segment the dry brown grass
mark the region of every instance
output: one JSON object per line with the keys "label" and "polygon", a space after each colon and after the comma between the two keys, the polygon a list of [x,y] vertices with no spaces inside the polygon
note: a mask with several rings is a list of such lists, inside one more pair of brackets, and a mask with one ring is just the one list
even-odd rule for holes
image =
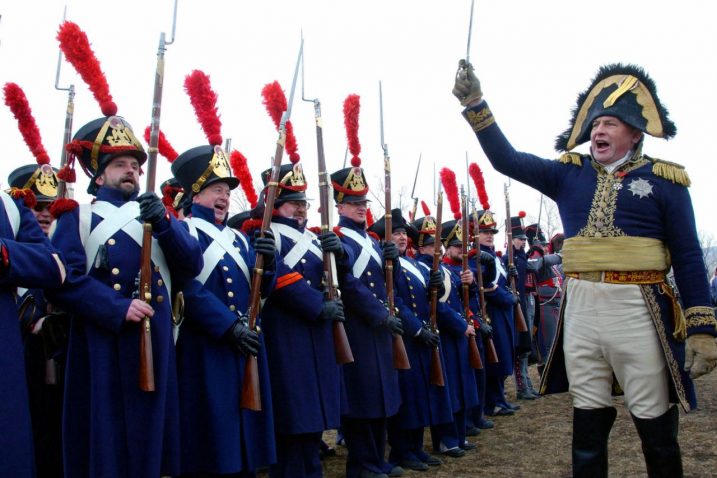
{"label": "dry brown grass", "polygon": [[[478,444],[477,451],[468,452],[465,457],[456,459],[444,458],[444,465],[425,472],[406,471],[403,477],[459,478],[480,476],[485,477],[569,477],[571,473],[570,449],[572,409],[569,394],[562,394],[543,397],[533,402],[521,401],[522,409],[511,417],[495,417],[495,429],[482,431],[481,435],[470,439]],[[687,414],[680,414],[680,442],[683,452],[683,462],[686,477],[700,477],[717,476],[717,372],[697,381],[699,409]],[[610,459],[610,477],[640,477],[646,475],[639,439],[629,414],[618,397],[615,402],[619,415],[612,431],[609,447]],[[338,446],[336,456],[324,461],[324,477],[329,478],[344,477],[346,449]],[[510,399],[515,399],[514,387],[510,379],[506,386]],[[324,438],[333,446],[335,434],[327,431]],[[536,384],[534,365],[530,370]],[[425,443],[430,443],[430,437],[427,431]]]}

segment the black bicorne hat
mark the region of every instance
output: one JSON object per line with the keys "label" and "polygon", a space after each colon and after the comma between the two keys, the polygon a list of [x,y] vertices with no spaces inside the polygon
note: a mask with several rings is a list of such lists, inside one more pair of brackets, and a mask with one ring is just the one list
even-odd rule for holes
{"label": "black bicorne hat", "polygon": [[527,239],[526,233],[523,226],[523,216],[511,216],[511,231],[513,239]]}
{"label": "black bicorne hat", "polygon": [[[396,208],[391,210],[392,232],[403,228],[410,237],[411,233],[408,231],[414,228],[413,226],[405,220],[400,209]],[[373,223],[368,229],[369,231],[373,232],[381,238],[384,238],[385,234],[385,215],[384,215]]]}
{"label": "black bicorne hat", "polygon": [[[306,201],[307,197],[305,193],[307,186],[303,172],[302,166],[298,163],[294,164],[284,164],[280,166],[278,186],[275,199],[275,208],[287,201]],[[272,168],[269,168],[261,173],[261,178],[265,187],[265,189],[271,178]]]}
{"label": "black bicorne hat", "polygon": [[129,155],[137,159],[141,166],[146,161],[147,155],[143,147],[134,134],[130,125],[125,119],[119,116],[107,116],[90,121],[78,130],[73,139],[67,146],[67,150],[78,159],[84,171],[91,180],[87,190],[89,194],[94,195],[97,191],[98,187],[95,181],[102,173],[111,160],[119,156]]}
{"label": "black bicorne hat", "polygon": [[412,227],[407,231],[414,245],[417,247],[429,246],[435,243],[436,219],[430,215],[416,220],[411,223]]}
{"label": "black bicorne hat", "polygon": [[441,233],[441,241],[445,247],[454,246],[462,246],[462,228],[460,220],[452,220],[442,224]]}
{"label": "black bicorne hat", "polygon": [[587,91],[579,95],[568,129],[556,138],[555,147],[557,151],[570,151],[578,145],[589,141],[593,121],[600,116],[615,116],[625,123],[645,133],[658,138],[671,139],[676,133],[676,126],[668,117],[668,112],[659,101],[654,82],[641,67],[630,64],[624,65],[619,63],[602,66]]}
{"label": "black bicorne hat", "polygon": [[174,161],[171,166],[172,173],[179,182],[184,190],[187,197],[193,196],[209,185],[218,182],[225,182],[231,189],[235,189],[239,184],[239,180],[232,176],[227,156],[221,146],[203,145],[191,149],[179,155]]}
{"label": "black bicorne hat", "polygon": [[58,178],[56,174],[58,170],[52,167],[48,164],[38,165],[36,163],[19,167],[10,173],[8,181],[10,187],[16,189],[30,189],[34,194],[38,202],[51,202],[57,199]]}
{"label": "black bicorne hat", "polygon": [[539,224],[535,223],[525,227],[525,232],[530,246],[537,244],[545,245],[547,242],[546,237],[542,228]]}

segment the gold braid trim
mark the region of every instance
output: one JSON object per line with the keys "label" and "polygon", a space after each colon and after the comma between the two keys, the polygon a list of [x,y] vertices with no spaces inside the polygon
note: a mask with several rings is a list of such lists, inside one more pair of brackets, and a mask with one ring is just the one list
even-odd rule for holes
{"label": "gold braid trim", "polygon": [[691,181],[683,166],[676,163],[653,158],[649,158],[653,163],[652,172],[656,175],[672,182],[678,184],[688,187],[691,185]]}
{"label": "gold braid trim", "polygon": [[715,318],[715,313],[713,308],[706,306],[696,306],[688,308],[685,312],[687,329],[702,326],[709,326],[717,328],[717,321]]}
{"label": "gold braid trim", "polygon": [[601,271],[666,271],[670,265],[668,252],[664,244],[659,239],[629,236],[599,238],[585,237],[573,237],[565,240],[562,251],[563,259],[563,268],[565,273]]}
{"label": "gold braid trim", "polygon": [[580,154],[574,153],[563,153],[557,160],[565,164],[572,164],[581,167],[582,165],[582,158]]}
{"label": "gold braid trim", "polygon": [[491,125],[495,122],[492,112],[488,106],[484,106],[480,111],[467,110],[465,113],[465,117],[476,134]]}

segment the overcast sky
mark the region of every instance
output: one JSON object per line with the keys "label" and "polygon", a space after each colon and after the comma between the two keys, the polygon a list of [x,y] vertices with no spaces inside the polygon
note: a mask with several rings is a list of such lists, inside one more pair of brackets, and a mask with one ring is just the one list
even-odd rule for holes
{"label": "overcast sky", "polygon": [[[176,41],[167,47],[161,128],[178,152],[206,143],[183,88],[184,77],[193,69],[201,69],[211,77],[223,123],[222,132],[248,159],[259,189],[259,172],[268,167],[275,149],[276,131],[261,103],[261,86],[277,79],[288,92],[303,28],[306,95],[322,100],[325,149],[330,172],[342,167],[346,145],[342,109],[343,99],[352,92],[361,95],[360,135],[362,165],[375,192],[383,174],[379,130],[378,81],[383,81],[385,139],[392,159],[394,192],[402,189],[407,210],[417,158],[422,154],[421,175],[416,194],[432,204],[433,168],[451,167],[464,183],[466,153],[484,169],[492,209],[504,217],[503,177],[491,169],[451,92],[457,62],[466,52],[470,1],[380,0],[305,0],[241,1],[179,0]],[[714,2],[687,0],[681,2],[606,0],[596,2],[523,0],[508,2],[476,0],[471,52],[485,94],[502,129],[516,148],[548,158],[555,158],[554,137],[566,128],[577,94],[584,90],[600,65],[619,61],[640,64],[651,74],[677,128],[678,135],[670,142],[647,137],[645,153],[685,165],[694,185],[690,188],[699,229],[716,235],[714,141],[717,74],[717,38]],[[120,112],[140,134],[150,122],[157,49],[161,30],[170,33],[173,0],[102,2],[94,0],[67,0],[67,16],[88,34]],[[17,82],[26,93],[54,165],[59,165],[67,92],[54,90],[58,51],[56,35],[66,3],[47,0],[0,0],[0,83]],[[318,199],[315,158],[316,144],[312,104],[302,101],[299,83],[292,117],[312,199]],[[7,107],[0,114],[0,179],[3,183],[12,169],[33,160]],[[63,62],[59,86],[76,85],[74,129],[102,115],[96,102],[70,64]],[[511,188],[512,210],[538,216],[539,193],[513,181]],[[87,179],[78,168],[77,199],[86,200]],[[170,176],[168,163],[160,157],[157,184]],[[374,212],[382,212],[374,201]]]}

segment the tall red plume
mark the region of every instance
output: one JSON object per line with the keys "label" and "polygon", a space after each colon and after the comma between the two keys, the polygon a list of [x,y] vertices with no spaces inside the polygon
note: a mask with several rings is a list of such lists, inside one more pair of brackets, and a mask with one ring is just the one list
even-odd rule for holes
{"label": "tall red plume", "polygon": [[471,163],[469,167],[469,174],[473,181],[476,188],[479,200],[484,211],[486,211],[490,209],[489,201],[485,185],[483,174],[479,166],[475,163]]}
{"label": "tall red plume", "polygon": [[361,146],[358,137],[359,118],[360,106],[360,97],[355,94],[351,94],[346,97],[343,107],[344,117],[344,122],[347,135],[349,151],[352,153],[351,166],[358,167],[362,164],[359,155],[361,151]]}
{"label": "tall red plume", "polygon": [[117,107],[109,91],[109,87],[104,74],[101,69],[100,64],[91,48],[86,34],[73,22],[65,21],[60,27],[57,38],[60,43],[60,48],[67,59],[77,71],[88,86],[100,106],[103,115],[112,116],[117,114]]}
{"label": "tall red plume", "polygon": [[[178,153],[176,151],[168,141],[163,133],[160,129],[159,133],[158,152],[164,157],[171,163],[178,157]],[[144,133],[144,138],[149,145],[150,139],[151,130],[150,126],[147,126]]]}
{"label": "tall red plume", "polygon": [[374,223],[375,222],[371,209],[367,209],[366,216],[366,226],[367,228],[372,226]]}
{"label": "tall red plume", "polygon": [[16,83],[5,83],[4,90],[5,103],[11,110],[18,122],[18,126],[25,142],[36,159],[37,163],[41,165],[50,163],[50,159],[42,143],[41,136],[30,107],[26,97],[22,89]]}
{"label": "tall red plume", "polygon": [[450,205],[451,210],[456,220],[460,219],[462,216],[455,173],[451,170],[445,167],[440,170],[440,178],[448,200]]}
{"label": "tall red plume", "polygon": [[217,102],[217,95],[211,88],[210,79],[205,73],[199,70],[193,70],[190,74],[185,77],[184,87],[189,96],[196,115],[211,146],[221,145],[223,141],[221,133],[221,122],[216,104]]}
{"label": "tall red plume", "polygon": [[421,204],[424,216],[430,216],[431,212],[430,213],[430,209],[428,206],[425,202],[426,201],[421,200]]}
{"label": "tall red plume", "polygon": [[231,152],[230,163],[234,176],[238,178],[239,180],[245,195],[252,209],[256,207],[258,202],[258,197],[254,187],[251,175],[246,158],[242,153],[237,150]]}
{"label": "tall red plume", "polygon": [[[287,101],[284,93],[277,80],[272,83],[266,84],[262,90],[263,102],[278,131],[283,113],[287,110]],[[285,147],[291,161],[294,165],[299,162],[300,156],[297,151],[298,147],[291,122],[287,120],[286,127],[286,142]]]}

